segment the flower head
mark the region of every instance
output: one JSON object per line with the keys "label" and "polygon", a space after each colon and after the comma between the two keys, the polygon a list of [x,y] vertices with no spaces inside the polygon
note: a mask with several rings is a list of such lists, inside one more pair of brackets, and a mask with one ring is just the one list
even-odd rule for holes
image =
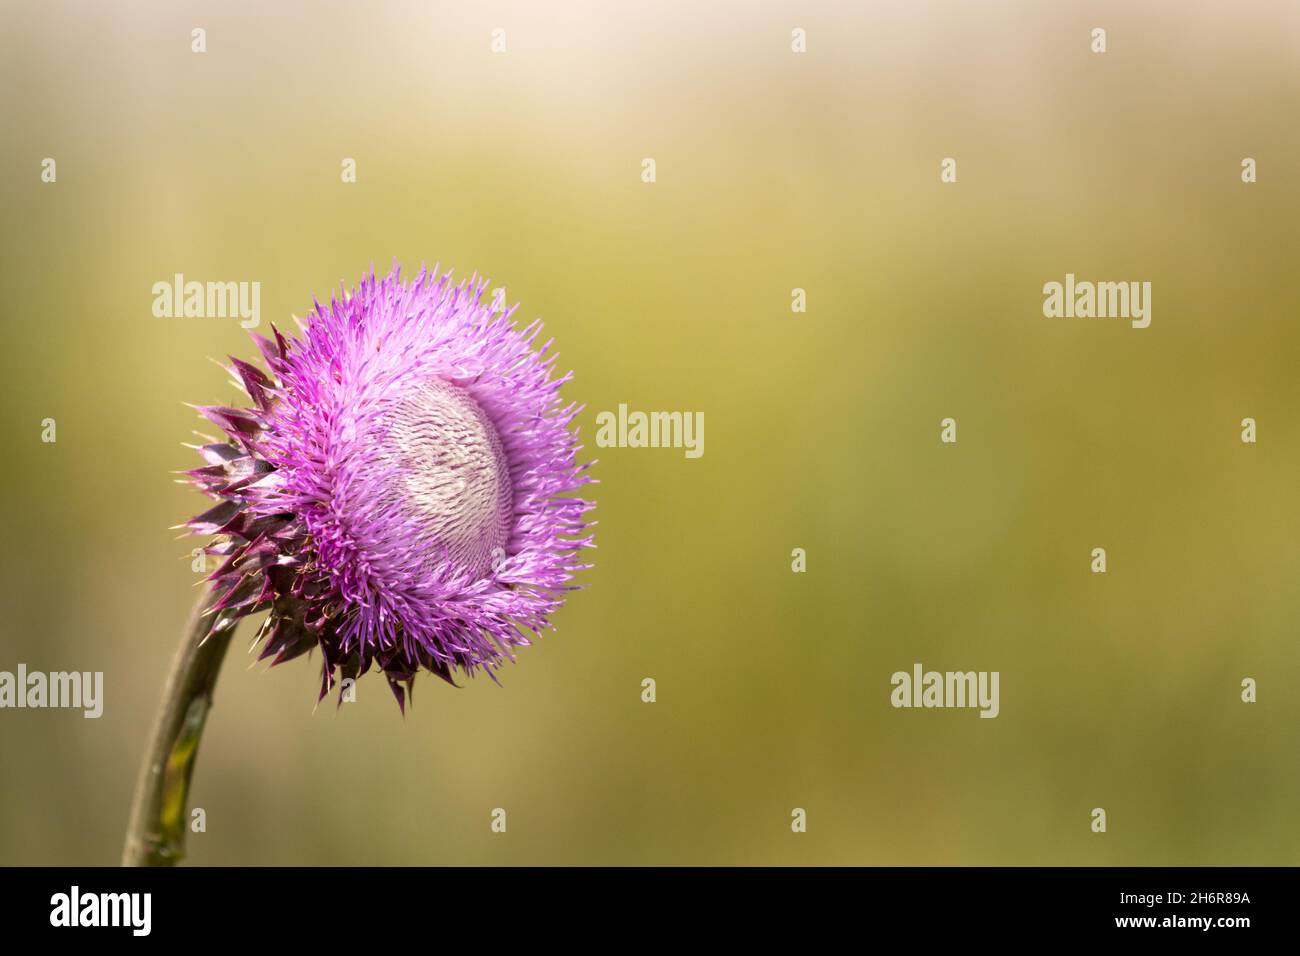
{"label": "flower head", "polygon": [[200,407],[200,412],[223,429],[228,439],[198,448],[207,465],[185,474],[219,504],[185,525],[194,532],[219,539],[207,552],[217,557],[211,628],[232,627],[241,616],[269,610],[260,632],[261,657],[281,662],[318,647],[323,658],[322,698],[338,677],[357,677],[377,664],[401,704],[421,668],[451,682],[453,671],[492,670],[546,626],[579,569],[581,549],[593,546],[585,513],[592,503],[570,494],[590,481],[570,424],[581,408],[562,404],[557,390],[570,376],[555,377],[549,341],[535,348],[540,322],[517,330],[508,311],[498,312],[481,300],[487,283],[474,279],[455,285],[424,270],[409,284],[395,270],[379,281],[371,271],[353,291],[342,288],[327,307],[317,302],[296,337],[254,335],[270,374],[232,357],[231,373],[251,399],[250,408]]}

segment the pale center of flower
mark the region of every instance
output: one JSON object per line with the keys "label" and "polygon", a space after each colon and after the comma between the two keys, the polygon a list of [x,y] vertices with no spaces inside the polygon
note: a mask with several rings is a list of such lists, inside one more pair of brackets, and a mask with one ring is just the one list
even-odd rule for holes
{"label": "pale center of flower", "polygon": [[512,518],[512,491],[507,459],[495,426],[466,390],[434,378],[412,389],[396,405],[388,420],[389,461],[395,466],[389,491],[400,499],[397,503],[420,528],[417,541],[425,566],[441,564],[444,550],[458,567],[480,577],[492,569],[494,559],[504,554]]}

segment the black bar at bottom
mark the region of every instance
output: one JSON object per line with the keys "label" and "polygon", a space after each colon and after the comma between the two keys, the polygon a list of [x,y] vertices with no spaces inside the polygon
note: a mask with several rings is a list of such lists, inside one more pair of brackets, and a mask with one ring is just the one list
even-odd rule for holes
{"label": "black bar at bottom", "polygon": [[662,939],[667,932],[698,933],[736,940],[765,937],[783,925],[791,931],[844,929],[863,942],[893,931],[927,939],[1010,940],[1056,936],[1188,942],[1196,937],[1227,944],[1261,930],[1270,936],[1288,929],[1297,884],[1294,869],[1234,868],[673,869],[396,868],[392,869],[210,869],[138,870],[57,867],[1,870],[0,913],[7,929],[56,937],[76,934],[81,942],[155,940],[207,947],[226,942],[334,947],[343,926],[363,935],[376,929],[387,944],[399,940],[434,943],[451,927],[482,927],[485,942],[499,943],[514,933],[575,934],[611,931]]}

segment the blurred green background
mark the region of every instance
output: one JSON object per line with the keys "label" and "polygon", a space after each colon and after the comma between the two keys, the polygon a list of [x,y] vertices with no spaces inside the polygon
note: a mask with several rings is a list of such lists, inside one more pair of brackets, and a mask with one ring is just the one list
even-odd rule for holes
{"label": "blurred green background", "polygon": [[[424,678],[404,720],[377,676],[362,679],[357,704],[314,708],[319,660],[250,668],[245,624],[226,664],[192,789],[208,830],[189,839],[196,864],[1293,864],[1300,861],[1300,664],[1298,224],[1300,220],[1300,8],[1291,2],[742,4],[636,3],[3,3],[0,15],[0,252],[5,288],[0,668],[104,670],[106,712],[0,711],[0,863],[116,863],[144,740],[197,578],[172,527],[203,505],[168,472],[191,466],[192,403],[235,400],[211,357],[254,354],[235,319],[154,319],[150,286],[171,277],[262,282],[262,331],[394,259],[484,273],[555,337],[590,446],[596,411],[618,407],[706,412],[706,453],[597,448],[597,562],[548,635],[491,683],[481,677],[458,691]],[[919,661],[929,668],[1001,671],[1001,715],[891,709],[889,676]],[[1043,318],[1041,286],[1070,272],[1082,279],[1152,281],[1153,324]],[[957,418],[959,443],[940,445],[939,420]],[[1089,574],[1091,548],[1108,549],[1109,573]],[[1092,27],[1107,28],[1109,53],[1089,52]],[[958,183],[940,185],[939,162],[957,158]],[[1108,810],[1109,833],[1090,833],[1090,809]],[[1258,445],[1238,440],[1245,416],[1259,421]],[[791,315],[791,288],[807,289],[808,313]],[[791,808],[807,809],[808,833],[790,833]],[[1259,703],[1239,701],[1244,676],[1258,680]],[[508,810],[508,833],[489,832],[492,808]],[[1245,156],[1258,160],[1259,183],[1239,181]],[[340,183],[342,158],[356,158],[358,183]],[[808,54],[790,52],[792,28],[807,30]],[[191,28],[207,29],[207,53],[190,52]],[[791,573],[793,547],[808,550],[808,573]],[[39,441],[44,417],[58,420],[57,444]],[[56,158],[58,183],[40,182],[42,158]],[[641,703],[642,678],[657,679],[658,702]],[[640,181],[642,158],[657,160],[657,183]],[[490,52],[492,29],[506,30],[507,53]]]}

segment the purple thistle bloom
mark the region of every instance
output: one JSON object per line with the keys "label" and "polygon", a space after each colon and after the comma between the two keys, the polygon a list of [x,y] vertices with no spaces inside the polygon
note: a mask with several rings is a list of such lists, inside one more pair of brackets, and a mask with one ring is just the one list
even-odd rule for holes
{"label": "purple thistle bloom", "polygon": [[356,678],[377,663],[402,707],[415,675],[422,667],[451,683],[453,671],[492,670],[546,626],[568,590],[583,548],[594,546],[584,514],[593,504],[569,494],[590,481],[571,424],[581,408],[560,403],[559,387],[572,376],[553,377],[556,356],[544,357],[552,342],[534,348],[540,321],[520,330],[481,300],[487,283],[476,278],[456,285],[423,270],[413,283],[403,283],[396,268],[380,281],[372,274],[309,314],[299,338],[254,336],[271,374],[232,357],[231,371],[253,402],[249,408],[203,407],[198,410],[225,430],[229,440],[200,447],[207,466],[185,473],[219,504],[186,524],[194,533],[219,537],[206,551],[223,559],[215,573],[211,631],[232,627],[243,615],[271,611],[257,637],[274,665],[319,646],[323,659],[322,698],[339,676]]}

